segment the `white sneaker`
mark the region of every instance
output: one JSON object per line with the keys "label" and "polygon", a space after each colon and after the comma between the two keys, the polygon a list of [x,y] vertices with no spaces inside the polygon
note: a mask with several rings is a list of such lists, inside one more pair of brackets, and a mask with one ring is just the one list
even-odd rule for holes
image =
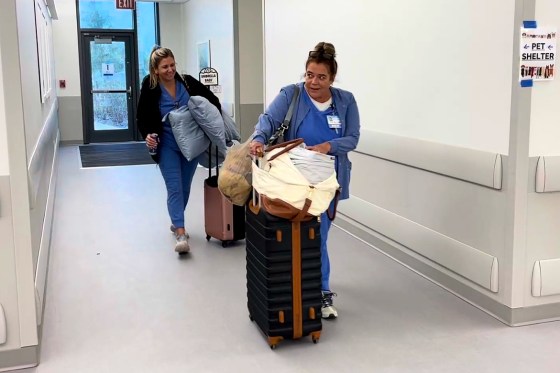
{"label": "white sneaker", "polygon": [[323,319],[334,319],[338,317],[338,313],[335,307],[334,307],[332,298],[337,295],[337,294],[330,291],[322,291],[322,306],[321,310]]}
{"label": "white sneaker", "polygon": [[[177,229],[172,223],[170,226],[170,231],[174,234],[176,234],[176,229]],[[187,232],[186,235],[187,239],[191,237],[189,235]]]}
{"label": "white sneaker", "polygon": [[177,239],[175,247],[175,251],[180,254],[185,254],[189,252],[190,251],[190,247],[188,242],[188,238],[185,234],[178,236]]}

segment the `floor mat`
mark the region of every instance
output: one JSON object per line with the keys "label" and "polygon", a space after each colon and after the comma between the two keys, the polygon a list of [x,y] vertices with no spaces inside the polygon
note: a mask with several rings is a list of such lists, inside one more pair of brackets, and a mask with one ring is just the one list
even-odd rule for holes
{"label": "floor mat", "polygon": [[146,145],[142,141],[137,143],[102,144],[79,146],[82,167],[98,167],[119,166],[132,165],[155,164],[148,153]]}

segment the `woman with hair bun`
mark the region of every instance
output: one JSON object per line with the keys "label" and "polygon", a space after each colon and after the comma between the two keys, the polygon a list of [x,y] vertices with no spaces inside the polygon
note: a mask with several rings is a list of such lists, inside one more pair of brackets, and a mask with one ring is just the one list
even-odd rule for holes
{"label": "woman with hair bun", "polygon": [[[349,188],[351,165],[347,154],[356,148],[360,134],[360,122],[357,104],[352,93],[332,86],[338,71],[335,48],[333,44],[326,42],[319,42],[309,54],[306,61],[304,82],[298,84],[301,93],[297,99],[290,126],[284,135],[286,141],[302,137],[308,149],[336,157],[335,166],[338,182],[341,187],[340,199],[349,199]],[[283,88],[259,119],[252,136],[251,155],[262,153],[264,146],[283,122],[295,91],[295,85],[290,85]],[[323,301],[322,308],[322,318],[331,319],[338,317],[338,312],[333,304],[333,298],[336,294],[330,290],[330,265],[327,247],[327,240],[331,222],[326,212],[321,215],[321,240],[322,286]],[[331,212],[335,207],[331,202]]]}

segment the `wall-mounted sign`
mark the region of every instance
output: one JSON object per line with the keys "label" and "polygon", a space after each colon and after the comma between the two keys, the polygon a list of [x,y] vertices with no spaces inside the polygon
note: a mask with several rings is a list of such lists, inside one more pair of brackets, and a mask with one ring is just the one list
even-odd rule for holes
{"label": "wall-mounted sign", "polygon": [[129,9],[134,10],[135,8],[135,4],[136,0],[116,0],[116,9]]}
{"label": "wall-mounted sign", "polygon": [[102,63],[102,74],[105,76],[110,76],[114,75],[114,64],[112,63]]}
{"label": "wall-mounted sign", "polygon": [[205,85],[209,86],[218,85],[218,73],[215,68],[207,67],[209,68],[204,68],[200,70],[199,77],[199,81]]}
{"label": "wall-mounted sign", "polygon": [[211,85],[213,86],[209,86],[210,92],[211,90],[214,94],[218,93],[222,93],[222,86],[220,85]]}
{"label": "wall-mounted sign", "polygon": [[521,28],[520,49],[520,62],[519,79],[524,80],[531,79],[537,81],[551,80],[554,78],[555,70],[556,40],[556,29],[551,27],[545,27],[541,28]]}

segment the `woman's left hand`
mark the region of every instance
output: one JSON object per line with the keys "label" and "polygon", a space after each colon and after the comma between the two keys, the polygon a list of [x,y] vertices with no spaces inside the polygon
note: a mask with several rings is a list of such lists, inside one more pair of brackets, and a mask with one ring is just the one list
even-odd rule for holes
{"label": "woman's left hand", "polygon": [[329,142],[325,142],[320,144],[312,146],[307,146],[306,149],[314,151],[321,153],[326,154],[331,150],[331,146]]}

